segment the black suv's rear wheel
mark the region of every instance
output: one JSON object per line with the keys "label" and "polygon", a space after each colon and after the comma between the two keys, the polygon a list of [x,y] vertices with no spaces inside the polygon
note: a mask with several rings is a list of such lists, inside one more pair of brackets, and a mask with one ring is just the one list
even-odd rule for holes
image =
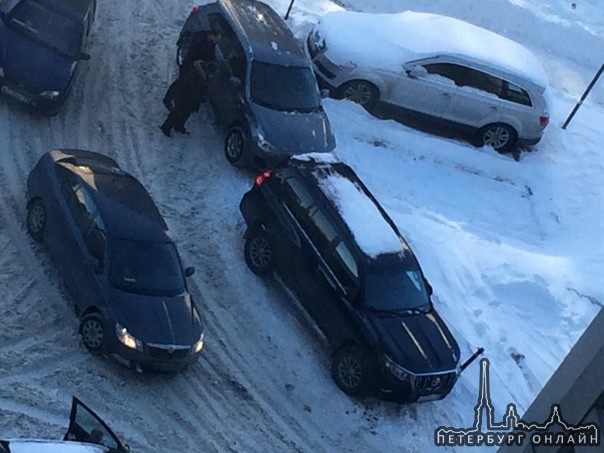
{"label": "black suv's rear wheel", "polygon": [[332,377],[340,389],[345,393],[349,395],[360,395],[366,393],[369,387],[369,378],[370,370],[367,355],[357,348],[353,347],[349,348],[343,348],[336,350],[333,357],[332,368]]}
{"label": "black suv's rear wheel", "polygon": [[42,241],[44,230],[46,226],[47,217],[43,202],[39,199],[35,199],[28,204],[27,211],[27,218],[26,222],[28,231],[32,237],[37,241]]}
{"label": "black suv's rear wheel", "polygon": [[273,272],[275,266],[276,252],[274,242],[265,231],[259,230],[253,230],[248,233],[245,244],[244,251],[246,263],[252,272],[258,275],[267,275]]}
{"label": "black suv's rear wheel", "polygon": [[239,166],[245,164],[246,137],[242,127],[233,127],[227,132],[224,149],[226,159],[233,165]]}

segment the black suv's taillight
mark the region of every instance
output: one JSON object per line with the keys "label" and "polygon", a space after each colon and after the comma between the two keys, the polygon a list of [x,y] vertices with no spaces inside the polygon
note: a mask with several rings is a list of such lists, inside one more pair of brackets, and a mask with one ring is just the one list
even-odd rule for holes
{"label": "black suv's taillight", "polygon": [[270,177],[270,173],[269,171],[265,171],[257,176],[254,181],[257,186],[261,186],[265,180],[266,180]]}

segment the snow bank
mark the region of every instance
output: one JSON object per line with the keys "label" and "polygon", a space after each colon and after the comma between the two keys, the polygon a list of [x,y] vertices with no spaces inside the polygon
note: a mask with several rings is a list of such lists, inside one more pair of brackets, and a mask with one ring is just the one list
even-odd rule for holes
{"label": "snow bank", "polygon": [[9,445],[11,453],[102,453],[106,450],[101,446],[68,441],[62,442],[35,440],[11,440]]}

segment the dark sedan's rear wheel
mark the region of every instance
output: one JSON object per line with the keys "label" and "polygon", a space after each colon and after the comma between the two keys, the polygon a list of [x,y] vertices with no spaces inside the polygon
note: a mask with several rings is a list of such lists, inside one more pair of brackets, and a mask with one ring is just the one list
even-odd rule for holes
{"label": "dark sedan's rear wheel", "polygon": [[276,252],[273,240],[269,236],[265,231],[259,230],[250,231],[246,240],[244,249],[245,259],[248,266],[256,275],[267,275],[274,271],[275,266]]}
{"label": "dark sedan's rear wheel", "polygon": [[359,80],[356,80],[345,83],[339,90],[342,98],[355,102],[366,108],[370,108],[376,105],[379,98],[379,91],[374,85],[369,82]]}
{"label": "dark sedan's rear wheel", "polygon": [[244,130],[240,127],[233,127],[228,132],[225,141],[225,158],[233,165],[239,166],[245,164],[245,158],[246,140]]}
{"label": "dark sedan's rear wheel", "polygon": [[366,355],[358,348],[353,347],[349,348],[343,348],[339,349],[334,353],[332,365],[332,377],[340,389],[345,393],[349,395],[360,395],[367,392],[369,385],[370,374],[369,361]]}
{"label": "dark sedan's rear wheel", "polygon": [[501,153],[505,152],[512,151],[516,145],[517,135],[516,131],[511,127],[505,124],[499,123],[494,123],[484,127],[478,132],[477,143],[480,146],[489,146]]}
{"label": "dark sedan's rear wheel", "polygon": [[91,313],[82,317],[80,324],[80,333],[85,346],[92,354],[99,354],[102,350],[105,339],[105,325],[103,319],[99,313]]}
{"label": "dark sedan's rear wheel", "polygon": [[43,241],[43,234],[46,226],[47,216],[42,200],[38,199],[34,199],[28,204],[27,211],[27,229],[31,236],[37,241]]}

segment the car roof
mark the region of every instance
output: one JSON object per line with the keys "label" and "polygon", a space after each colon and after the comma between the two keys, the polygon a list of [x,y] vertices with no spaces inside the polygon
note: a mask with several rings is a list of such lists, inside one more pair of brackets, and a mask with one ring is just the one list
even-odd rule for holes
{"label": "car roof", "polygon": [[327,201],[330,209],[335,210],[358,250],[368,259],[374,259],[379,256],[390,254],[411,253],[410,247],[400,233],[395,224],[365,185],[351,168],[342,162],[316,161],[306,156],[302,159],[293,158],[290,162],[307,181],[312,180],[312,184],[316,186]]}
{"label": "car roof", "polygon": [[26,439],[11,439],[3,442],[8,442],[8,452],[13,453],[106,453],[110,450],[100,445],[71,441],[56,441],[48,440]]}
{"label": "car roof", "polygon": [[[330,57],[360,63],[373,67],[384,68],[400,72],[402,63],[439,56],[449,56],[475,63],[481,63],[508,75],[522,79],[542,88],[547,86],[547,75],[535,55],[522,45],[503,36],[475,25],[452,17],[422,12],[408,11],[392,14],[376,14],[346,11],[337,11],[325,15],[321,20],[318,31],[327,41]],[[351,46],[351,41],[364,44]]]}
{"label": "car roof", "polygon": [[155,241],[162,242],[171,240],[169,230],[162,216],[144,186],[133,176],[122,170],[113,159],[101,154],[89,151],[70,149],[53,150],[49,154],[56,164],[61,166],[79,177],[92,197],[104,224],[107,236],[115,238]]}
{"label": "car roof", "polygon": [[[54,9],[59,8],[67,14],[76,18],[80,18],[85,15],[93,3],[93,0],[36,0],[45,4]],[[6,11],[10,10],[22,0],[9,0],[5,3],[1,3],[0,6],[5,7]]]}
{"label": "car roof", "polygon": [[230,19],[231,25],[235,27],[241,39],[245,39],[248,49],[251,53],[253,58],[264,61],[296,66],[310,66],[310,62],[290,29],[283,19],[268,5],[256,0],[220,0],[219,3],[225,13]]}

